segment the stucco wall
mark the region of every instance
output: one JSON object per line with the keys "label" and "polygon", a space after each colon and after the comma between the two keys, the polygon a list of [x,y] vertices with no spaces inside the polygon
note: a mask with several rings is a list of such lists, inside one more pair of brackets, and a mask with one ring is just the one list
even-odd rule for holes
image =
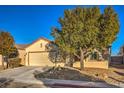
{"label": "stucco wall", "polygon": [[0,55],[0,65],[2,65],[2,55]]}
{"label": "stucco wall", "polygon": [[[97,61],[95,62],[84,62],[84,68],[97,68],[108,69],[108,62],[106,61],[99,62]],[[81,68],[80,67],[80,62],[75,62],[73,65],[73,67]],[[57,63],[57,65],[59,65],[63,67],[64,65],[64,63]],[[53,66],[55,65],[54,63]]]}
{"label": "stucco wall", "polygon": [[26,51],[21,49],[18,49],[19,54],[19,58],[21,58],[21,64],[24,65],[25,65],[25,59]]}
{"label": "stucco wall", "polygon": [[[108,69],[108,62],[106,61],[90,61],[88,62],[84,62],[84,68],[99,68]],[[80,67],[80,62],[76,62],[72,65],[75,67],[81,68]]]}

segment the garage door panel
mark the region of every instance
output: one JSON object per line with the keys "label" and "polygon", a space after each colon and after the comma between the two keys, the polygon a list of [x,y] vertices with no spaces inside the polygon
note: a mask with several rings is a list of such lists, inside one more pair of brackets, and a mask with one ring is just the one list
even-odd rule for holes
{"label": "garage door panel", "polygon": [[54,64],[50,61],[48,55],[49,57],[49,53],[48,52],[44,52],[42,53],[30,53],[29,56],[29,62],[31,66],[44,66],[49,65],[47,66],[51,65],[50,66]]}

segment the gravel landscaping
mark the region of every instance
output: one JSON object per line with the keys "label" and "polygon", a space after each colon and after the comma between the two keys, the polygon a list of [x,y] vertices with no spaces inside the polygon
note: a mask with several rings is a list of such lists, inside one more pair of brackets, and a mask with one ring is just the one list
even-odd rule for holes
{"label": "gravel landscaping", "polygon": [[54,67],[45,72],[35,75],[36,78],[44,78],[55,79],[70,80],[88,81],[93,81],[98,82],[96,81],[100,82],[98,81],[103,82],[105,82],[109,84],[116,85],[124,84],[124,66],[120,66],[116,65],[118,66],[110,66],[109,69],[104,69],[90,68],[86,68],[81,71],[77,69],[72,68],[68,68],[58,67],[56,68]]}
{"label": "gravel landscaping", "polygon": [[35,75],[36,78],[42,78],[57,79],[68,80],[72,80],[87,81],[99,81],[97,82],[102,81],[104,80],[88,75],[82,73],[77,70],[69,68],[59,67],[54,67],[45,72]]}

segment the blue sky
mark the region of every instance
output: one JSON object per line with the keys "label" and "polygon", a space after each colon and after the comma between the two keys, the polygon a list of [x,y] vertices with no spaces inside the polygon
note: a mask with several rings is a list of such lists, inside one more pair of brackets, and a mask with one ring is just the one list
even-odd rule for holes
{"label": "blue sky", "polygon": [[[0,30],[2,30],[10,32],[13,36],[17,44],[25,44],[30,43],[35,40],[39,38],[40,37],[45,37],[51,40],[53,40],[52,36],[50,35],[51,29],[54,26],[58,26],[59,28],[58,19],[59,17],[63,16],[65,8],[66,9],[72,9],[76,7],[78,7],[73,5],[61,6],[56,6],[52,5],[50,6],[44,5],[40,6],[0,6]],[[113,42],[112,47],[112,53],[113,55],[117,54],[120,47],[120,46],[124,44],[124,6],[113,6],[114,10],[118,13],[120,24],[120,31],[118,35],[118,38]],[[99,6],[102,12],[106,6]],[[82,7],[92,7],[90,6],[83,6],[82,4]]]}

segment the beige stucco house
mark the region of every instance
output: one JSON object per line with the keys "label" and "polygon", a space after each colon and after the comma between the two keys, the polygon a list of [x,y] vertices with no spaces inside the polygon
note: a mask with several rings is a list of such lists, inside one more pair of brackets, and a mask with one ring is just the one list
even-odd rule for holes
{"label": "beige stucco house", "polygon": [[21,44],[16,44],[16,46],[19,52],[19,57],[22,59],[21,62],[22,65],[31,66],[41,66],[52,65],[54,64],[50,61],[49,56],[49,51],[47,51],[46,46],[46,45],[50,43],[51,41],[45,38],[39,38],[39,39],[30,44],[23,45]]}

